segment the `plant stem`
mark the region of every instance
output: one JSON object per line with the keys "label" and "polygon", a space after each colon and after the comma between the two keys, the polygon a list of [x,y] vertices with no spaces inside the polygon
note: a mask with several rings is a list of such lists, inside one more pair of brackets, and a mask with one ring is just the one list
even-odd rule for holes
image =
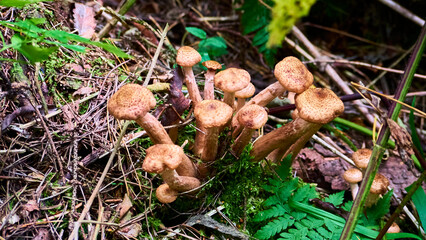
{"label": "plant stem", "polygon": [[423,181],[426,177],[426,171],[423,171],[423,172],[417,181],[413,183],[410,189],[407,194],[402,201],[398,206],[385,225],[381,230],[379,234],[376,238],[376,240],[378,240],[382,238],[386,233],[389,228],[398,216],[402,210],[403,208],[408,202],[416,191],[422,184]]}
{"label": "plant stem", "polygon": [[[353,203],[348,220],[345,225],[340,239],[343,240],[343,239],[347,240],[351,239],[360,213],[362,212],[365,200],[369,192],[370,188],[379,166],[387,143],[390,135],[390,130],[387,124],[387,121],[383,121],[384,123],[379,132],[379,136],[373,149],[373,152],[371,157],[357,196]],[[403,102],[409,89],[415,72],[421,59],[424,50],[426,46],[426,23],[423,27],[408,63],[401,81],[398,86],[394,98]],[[388,113],[388,117],[396,122],[402,106],[393,101]]]}

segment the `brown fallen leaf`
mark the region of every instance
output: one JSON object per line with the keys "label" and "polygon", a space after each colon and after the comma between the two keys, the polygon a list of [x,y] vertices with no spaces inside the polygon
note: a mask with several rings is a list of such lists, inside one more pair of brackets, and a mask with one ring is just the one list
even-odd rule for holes
{"label": "brown fallen leaf", "polygon": [[406,129],[405,129],[400,126],[394,121],[391,119],[387,119],[387,122],[392,136],[396,142],[396,145],[401,157],[406,164],[411,168],[413,167],[413,163],[410,158],[410,156],[414,154],[413,147],[412,149],[413,144],[411,136]]}
{"label": "brown fallen leaf", "polygon": [[81,87],[71,95],[73,96],[73,97],[77,95],[87,95],[93,92],[93,89],[90,87]]}
{"label": "brown fallen leaf", "polygon": [[73,14],[75,24],[74,25],[78,32],[80,36],[87,38],[91,38],[95,32],[95,29],[96,25],[93,8],[80,3],[75,3],[74,16]]}
{"label": "brown fallen leaf", "polygon": [[49,240],[53,239],[53,238],[49,231],[45,228],[39,228],[38,231],[37,235],[32,239],[35,240]]}
{"label": "brown fallen leaf", "polygon": [[63,106],[62,109],[65,122],[64,129],[66,131],[70,131],[74,130],[75,126],[75,124],[77,121],[75,116],[78,112],[79,106],[79,101],[75,101],[77,102],[70,103],[66,105]]}
{"label": "brown fallen leaf", "polygon": [[122,202],[117,206],[117,210],[119,213],[119,217],[120,219],[123,218],[130,209],[133,206],[131,201],[127,194],[125,194],[125,195]]}

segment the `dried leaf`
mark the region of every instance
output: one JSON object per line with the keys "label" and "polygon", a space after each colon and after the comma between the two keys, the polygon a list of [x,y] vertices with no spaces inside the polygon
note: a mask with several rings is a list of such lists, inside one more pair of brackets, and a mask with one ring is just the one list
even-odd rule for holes
{"label": "dried leaf", "polygon": [[145,37],[147,39],[152,43],[155,45],[158,45],[158,40],[155,35],[151,30],[140,24],[134,22],[133,25],[141,32],[141,36]]}
{"label": "dried leaf", "polygon": [[80,87],[79,89],[72,94],[72,96],[81,95],[87,95],[93,92],[93,89],[90,87]]}
{"label": "dried leaf", "polygon": [[391,119],[387,119],[387,122],[392,136],[396,142],[396,145],[401,156],[405,163],[407,163],[409,167],[412,167],[412,160],[411,162],[409,158],[413,153],[414,155],[413,147],[412,149],[413,143],[411,137],[407,130],[398,125],[396,122]]}
{"label": "dried leaf", "polygon": [[74,15],[73,15],[75,23],[74,25],[78,32],[80,36],[87,38],[91,38],[95,32],[96,23],[95,21],[93,8],[80,3],[75,3]]}
{"label": "dried leaf", "polygon": [[37,203],[35,200],[31,200],[29,201],[21,207],[23,207],[23,210],[30,212],[37,210],[38,212],[39,208]]}
{"label": "dried leaf", "polygon": [[75,122],[77,122],[75,119],[75,115],[78,111],[79,107],[79,101],[75,101],[77,102],[70,103],[66,105],[63,106],[62,109],[63,114],[65,123],[64,128],[65,131],[70,131],[74,130],[75,126]]}
{"label": "dried leaf", "polygon": [[136,239],[139,235],[142,229],[142,227],[140,224],[136,223],[134,223],[118,231],[119,234],[127,238],[128,239]]}
{"label": "dried leaf", "polygon": [[125,195],[122,202],[117,206],[117,210],[119,213],[119,217],[120,219],[124,217],[125,215],[130,209],[133,206],[131,201],[127,194],[125,194]]}

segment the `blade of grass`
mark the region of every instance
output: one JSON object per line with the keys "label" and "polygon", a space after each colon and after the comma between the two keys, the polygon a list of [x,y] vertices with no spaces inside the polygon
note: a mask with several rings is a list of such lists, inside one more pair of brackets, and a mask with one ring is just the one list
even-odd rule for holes
{"label": "blade of grass", "polygon": [[[390,135],[390,130],[385,120],[384,123],[379,132],[379,136],[376,143],[362,182],[358,194],[353,203],[348,220],[345,225],[340,240],[347,240],[351,239],[360,213],[362,212],[365,201],[370,189],[370,188],[379,166],[387,143]],[[426,23],[422,29],[413,51],[413,53],[407,66],[401,81],[398,86],[394,98],[403,102],[409,89],[415,72],[422,57],[422,55],[426,46]],[[393,101],[389,110],[388,108],[388,117],[396,122],[402,106]]]}

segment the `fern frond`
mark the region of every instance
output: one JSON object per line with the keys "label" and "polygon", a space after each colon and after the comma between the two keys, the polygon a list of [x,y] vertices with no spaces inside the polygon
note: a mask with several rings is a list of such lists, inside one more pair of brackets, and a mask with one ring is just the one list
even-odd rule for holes
{"label": "fern frond", "polygon": [[284,230],[293,225],[295,221],[290,215],[285,215],[287,216],[280,217],[264,226],[258,231],[256,233],[253,237],[260,239],[269,239],[274,236],[278,233]]}
{"label": "fern frond", "polygon": [[288,205],[287,207],[280,205],[276,205],[271,208],[266,210],[259,213],[254,217],[253,221],[260,222],[269,219],[274,218],[279,216],[283,216],[284,214],[289,212]]}
{"label": "fern frond", "polygon": [[314,187],[310,185],[306,184],[297,190],[292,199],[293,201],[300,202],[305,202],[310,199],[312,199],[318,197],[318,193],[316,192]]}

